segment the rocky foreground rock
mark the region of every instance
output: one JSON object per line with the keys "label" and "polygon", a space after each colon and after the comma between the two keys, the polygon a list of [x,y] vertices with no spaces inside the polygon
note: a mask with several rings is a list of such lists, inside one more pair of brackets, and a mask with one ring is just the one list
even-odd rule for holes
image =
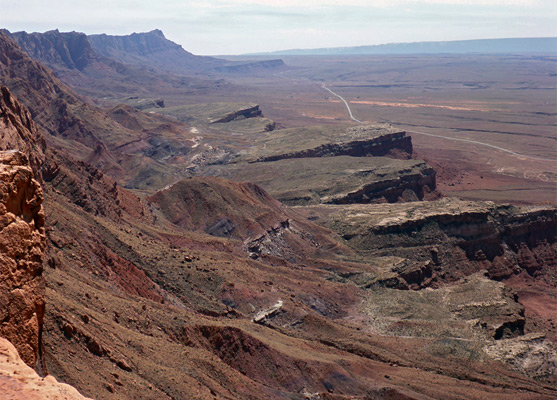
{"label": "rocky foreground rock", "polygon": [[0,335],[10,340],[18,350],[24,362],[33,367],[38,360],[40,335],[44,313],[44,281],[42,275],[43,269],[42,262],[46,243],[42,202],[43,198],[41,186],[33,177],[33,173],[24,154],[17,151],[0,152],[0,275],[2,279],[0,283]]}
{"label": "rocky foreground rock", "polygon": [[43,378],[21,360],[15,347],[7,340],[0,337],[0,395],[3,400],[87,400],[77,390],[69,385],[58,382],[54,377],[50,376]]}

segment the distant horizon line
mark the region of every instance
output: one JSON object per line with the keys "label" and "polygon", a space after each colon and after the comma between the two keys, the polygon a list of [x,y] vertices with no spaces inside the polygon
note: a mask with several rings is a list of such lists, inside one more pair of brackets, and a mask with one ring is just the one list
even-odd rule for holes
{"label": "distant horizon line", "polygon": [[[330,51],[346,49],[355,49],[370,48],[386,46],[426,44],[484,41],[510,40],[539,39],[553,39],[557,40],[557,36],[522,36],[518,37],[500,37],[490,38],[468,39],[438,40],[410,41],[412,42],[388,42],[376,44],[348,45],[325,47],[290,48],[279,50],[239,53],[223,54],[203,54],[202,56],[224,57],[225,56],[255,56],[278,55],[289,55],[288,52],[309,52]],[[162,29],[156,28],[149,30],[124,34],[90,33],[75,30],[69,31],[60,31],[58,27],[41,32],[39,31],[31,31],[21,30],[13,31],[13,33],[24,32],[29,34],[36,33],[41,34],[54,31],[61,33],[82,33],[88,36],[97,36],[101,35],[121,37],[154,33],[160,33],[165,39],[173,42],[181,46],[184,50],[188,51],[182,44],[167,38]],[[0,28],[2,30],[10,31],[5,28]],[[554,50],[557,54],[557,45]]]}
{"label": "distant horizon line", "polygon": [[[348,45],[344,46],[322,47],[294,48],[264,52],[255,52],[236,54],[239,56],[244,56],[269,55],[290,52],[303,52],[326,51],[346,49],[368,48],[385,46],[404,45],[429,44],[438,43],[472,42],[479,41],[515,40],[552,39],[557,40],[557,36],[522,36],[520,37],[501,37],[491,38],[469,39],[439,40],[416,41],[406,42],[389,42],[376,44],[360,45]],[[232,56],[235,54],[220,54],[220,56]],[[557,54],[557,45],[555,51]]]}

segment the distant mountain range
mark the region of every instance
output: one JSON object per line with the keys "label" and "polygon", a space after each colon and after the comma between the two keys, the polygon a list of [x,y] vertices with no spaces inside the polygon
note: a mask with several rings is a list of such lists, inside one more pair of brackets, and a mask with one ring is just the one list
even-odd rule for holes
{"label": "distant mountain range", "polygon": [[42,33],[12,32],[0,29],[5,34],[15,40],[20,47],[32,58],[53,70],[57,77],[83,95],[100,98],[104,98],[110,94],[114,97],[128,97],[130,93],[148,96],[157,91],[167,93],[176,90],[194,92],[216,87],[222,84],[221,77],[230,74],[235,74],[274,71],[284,66],[282,60],[231,61],[211,57],[199,56],[189,53],[179,45],[167,39],[160,30],[121,36],[101,35],[88,35],[78,32],[63,32],[53,30]]}
{"label": "distant mountain range", "polygon": [[198,56],[184,50],[182,46],[167,39],[161,31],[157,29],[149,32],[135,33],[123,36],[115,36],[103,34],[95,35],[88,35],[78,32],[62,32],[55,30],[42,33],[12,32],[2,29],[1,31],[16,40],[19,46],[34,59],[50,67],[59,75],[70,71],[93,75],[98,79],[100,74],[123,79],[139,74],[146,75],[155,72],[159,77],[161,72],[175,74],[181,76],[202,76],[212,72],[231,73],[280,67],[285,64],[280,60],[252,61],[231,61],[205,56]]}
{"label": "distant mountain range", "polygon": [[517,38],[472,40],[406,43],[396,43],[365,46],[307,49],[295,49],[263,53],[251,54],[245,55],[271,55],[275,56],[292,55],[363,55],[386,54],[408,54],[477,53],[557,53],[557,37],[546,37],[542,38]]}

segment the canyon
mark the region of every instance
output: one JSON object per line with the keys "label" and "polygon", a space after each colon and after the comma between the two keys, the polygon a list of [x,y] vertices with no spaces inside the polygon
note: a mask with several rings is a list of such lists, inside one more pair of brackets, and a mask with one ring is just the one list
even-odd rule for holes
{"label": "canyon", "polygon": [[296,125],[252,87],[241,89],[244,80],[273,79],[288,67],[288,60],[227,60],[192,55],[157,31],[120,37],[51,31],[44,34],[0,31],[0,324],[0,389],[14,398],[179,399],[551,399],[557,397],[557,326],[557,210],[554,204],[518,204],[454,198],[445,193],[448,164],[435,162],[434,152],[417,152],[411,132],[383,121],[358,124],[343,120]]}

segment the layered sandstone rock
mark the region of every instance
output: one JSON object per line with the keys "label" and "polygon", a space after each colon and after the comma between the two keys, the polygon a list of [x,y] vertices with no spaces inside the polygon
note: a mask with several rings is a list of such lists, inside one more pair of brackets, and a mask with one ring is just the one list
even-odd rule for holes
{"label": "layered sandstone rock", "polygon": [[253,118],[263,116],[258,104],[249,104],[249,105],[230,111],[220,116],[214,118],[210,120],[210,124],[219,123],[224,123],[240,119]]}
{"label": "layered sandstone rock", "polygon": [[[383,157],[361,157],[337,156],[329,157],[286,159],[270,162],[244,163],[211,166],[206,169],[206,174],[219,175],[237,181],[247,181],[255,183],[267,190],[271,196],[288,205],[308,205],[322,203],[334,204],[406,202],[437,198],[435,170],[421,160],[402,160]],[[288,179],[277,179],[277,171],[288,177]]]}
{"label": "layered sandstone rock", "polygon": [[412,260],[433,263],[437,271],[448,281],[485,269],[492,279],[500,280],[522,271],[534,276],[544,275],[550,280],[554,280],[552,272],[556,265],[556,245],[557,209],[550,207],[518,207],[507,205],[499,205],[489,202],[470,202],[447,198],[439,201],[369,206],[365,205],[354,205],[340,209],[328,209],[331,227],[358,250],[379,255],[396,255],[406,257]]}
{"label": "layered sandstone rock", "polygon": [[257,161],[275,161],[285,159],[342,156],[364,157],[368,156],[394,156],[405,159],[411,157],[413,150],[411,137],[406,136],[406,132],[395,128],[387,124],[369,124],[339,130],[332,128],[321,128],[317,127],[304,129],[288,129],[269,137],[263,137],[259,140],[263,146],[255,152]]}
{"label": "layered sandstone rock", "polygon": [[0,152],[0,319],[0,335],[10,340],[19,352],[23,361],[34,368],[38,359],[40,337],[44,312],[44,281],[42,276],[43,268],[42,264],[46,241],[45,236],[42,189],[35,179],[27,158],[23,153],[14,150]]}

